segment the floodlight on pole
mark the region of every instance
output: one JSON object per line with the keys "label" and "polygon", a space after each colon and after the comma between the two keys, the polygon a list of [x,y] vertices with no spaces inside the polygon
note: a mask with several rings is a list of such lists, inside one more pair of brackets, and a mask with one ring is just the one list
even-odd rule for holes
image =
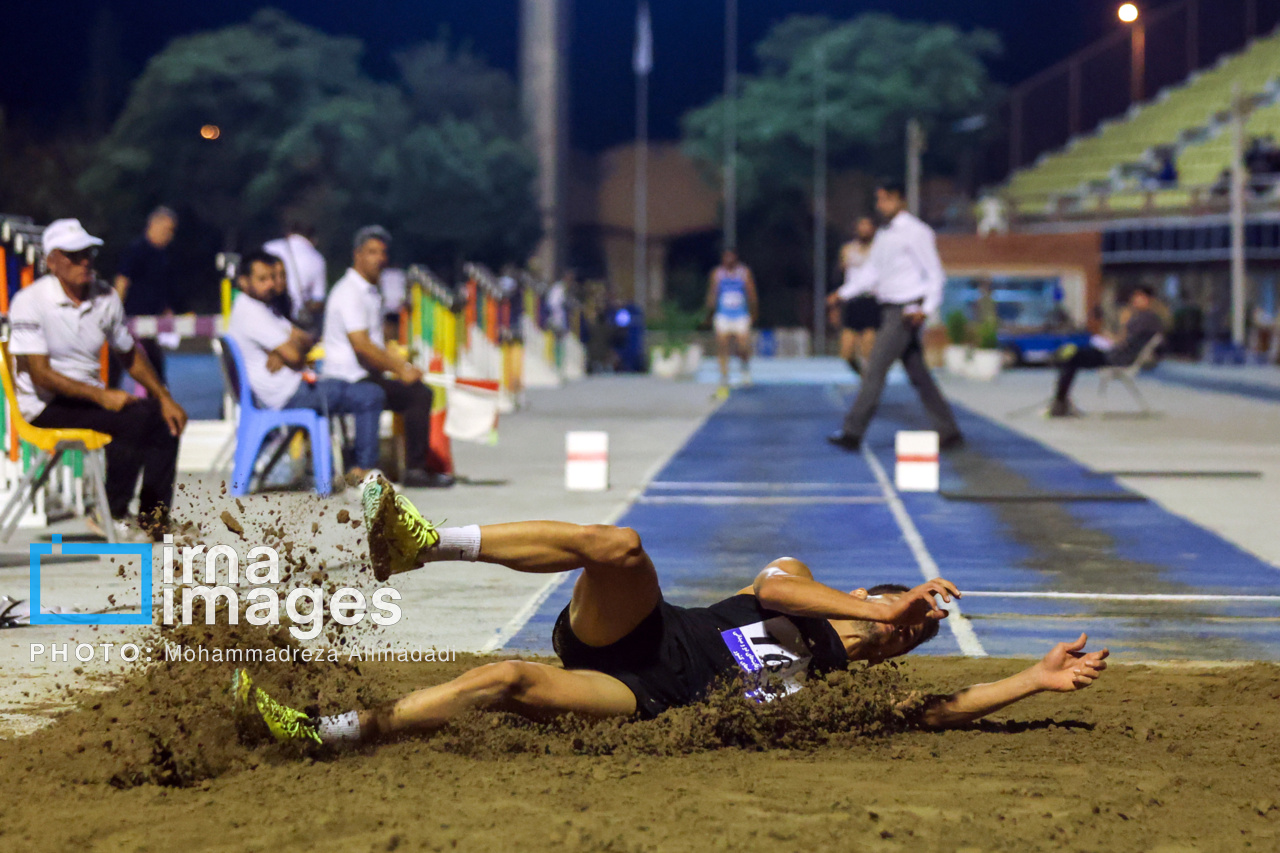
{"label": "floodlight on pole", "polygon": [[1133,3],[1125,3],[1118,8],[1117,14],[1120,20],[1131,27],[1131,103],[1137,103],[1145,99],[1145,25],[1139,20],[1140,14],[1138,7]]}

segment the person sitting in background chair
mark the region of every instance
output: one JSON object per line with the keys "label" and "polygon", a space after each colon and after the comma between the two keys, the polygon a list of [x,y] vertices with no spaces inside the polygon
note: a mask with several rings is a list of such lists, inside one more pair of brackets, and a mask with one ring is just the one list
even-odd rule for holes
{"label": "person sitting in background chair", "polygon": [[1126,311],[1122,318],[1125,334],[1119,338],[1096,334],[1090,344],[1082,348],[1069,345],[1060,350],[1056,359],[1059,372],[1055,397],[1048,413],[1051,417],[1073,416],[1075,410],[1070,401],[1070,389],[1078,370],[1093,369],[1106,366],[1131,366],[1153,337],[1163,332],[1164,324],[1152,306],[1153,289],[1146,285],[1139,285],[1131,292]]}
{"label": "person sitting in background chair", "polygon": [[435,463],[429,445],[433,395],[421,370],[386,347],[383,323],[384,315],[379,280],[388,263],[389,233],[378,225],[360,228],[354,239],[352,265],[331,291],[325,308],[323,343],[325,353],[324,376],[348,382],[379,387],[385,392],[386,408],[402,414],[404,423],[405,463],[400,483],[408,487],[449,487],[455,480],[450,474],[431,470]]}
{"label": "person sitting in background chair", "polygon": [[387,398],[381,388],[371,383],[352,383],[332,378],[318,379],[307,368],[306,357],[314,342],[313,337],[274,309],[286,284],[278,273],[277,258],[264,250],[258,250],[243,257],[237,284],[243,295],[234,301],[229,322],[228,334],[241,349],[250,388],[261,405],[271,409],[307,409],[324,414],[352,414],[356,424],[354,456],[346,474],[351,482],[357,482],[377,466],[379,451],[379,419]]}
{"label": "person sitting in background chair", "polygon": [[[175,480],[179,438],[188,420],[184,409],[177,404],[126,327],[123,301],[112,287],[94,277],[93,260],[103,241],[88,234],[77,219],[61,219],[50,224],[43,233],[42,246],[49,273],[15,294],[10,311],[11,330],[10,350],[16,358],[16,392],[21,413],[32,426],[51,429],[89,429],[113,437],[106,449],[106,494],[117,540],[140,539],[142,535],[128,512],[140,471],[142,478],[137,524],[156,535],[167,528]],[[133,379],[149,393],[142,400],[124,391],[103,387],[100,356],[104,344],[108,344]]]}

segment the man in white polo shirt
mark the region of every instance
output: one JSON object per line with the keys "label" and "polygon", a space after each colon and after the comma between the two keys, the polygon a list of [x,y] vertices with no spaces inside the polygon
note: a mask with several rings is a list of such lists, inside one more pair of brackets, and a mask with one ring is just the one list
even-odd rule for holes
{"label": "man in white polo shirt", "polygon": [[401,482],[407,487],[449,487],[455,479],[443,471],[429,447],[432,392],[424,382],[422,371],[386,348],[383,326],[383,305],[378,283],[387,263],[391,236],[381,226],[373,225],[358,230],[353,243],[353,263],[329,294],[325,310],[323,345],[325,353],[323,376],[348,382],[377,385],[386,393],[386,408],[403,415],[406,462]]}
{"label": "man in white polo shirt", "polygon": [[[187,414],[173,399],[126,327],[123,305],[115,290],[94,276],[93,260],[102,241],[88,234],[77,219],[60,219],[49,225],[43,233],[42,246],[49,273],[15,295],[10,309],[11,331],[10,350],[16,358],[16,389],[19,407],[26,421],[41,428],[85,428],[108,434],[114,439],[106,448],[108,509],[118,538],[135,538],[138,532],[127,512],[140,471],[142,476],[138,522],[155,536],[167,526],[175,477],[179,438],[187,422]],[[100,376],[100,354],[104,342],[112,348],[129,374],[149,393],[141,400],[122,390],[105,388]]]}
{"label": "man in white polo shirt", "polygon": [[353,383],[331,378],[317,380],[307,369],[306,357],[314,342],[312,336],[276,311],[275,303],[285,290],[285,283],[276,273],[276,257],[262,249],[243,256],[237,283],[242,294],[234,301],[229,321],[228,334],[240,349],[249,385],[260,406],[274,410],[303,408],[322,413],[353,414],[356,426],[354,456],[347,470],[348,478],[357,482],[377,466],[379,450],[379,418],[386,400],[383,390],[373,383]]}

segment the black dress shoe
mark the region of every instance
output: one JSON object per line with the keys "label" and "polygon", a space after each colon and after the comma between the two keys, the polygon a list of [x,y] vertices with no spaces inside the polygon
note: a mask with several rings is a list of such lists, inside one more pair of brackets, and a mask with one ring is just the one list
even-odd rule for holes
{"label": "black dress shoe", "polygon": [[843,431],[838,431],[827,436],[827,441],[833,445],[849,452],[858,452],[860,449],[860,439]]}
{"label": "black dress shoe", "polygon": [[960,449],[966,447],[966,442],[962,433],[956,433],[946,438],[939,441],[939,446],[940,450],[947,451]]}
{"label": "black dress shoe", "polygon": [[403,473],[400,482],[401,486],[409,488],[446,488],[454,485],[455,479],[452,475],[441,473],[434,473],[421,469],[409,469]]}

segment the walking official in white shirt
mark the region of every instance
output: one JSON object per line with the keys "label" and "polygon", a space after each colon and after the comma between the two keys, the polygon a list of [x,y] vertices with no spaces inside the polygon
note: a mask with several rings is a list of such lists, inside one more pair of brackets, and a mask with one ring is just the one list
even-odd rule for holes
{"label": "walking official in white shirt", "polygon": [[855,453],[879,404],[889,369],[900,358],[936,429],[943,449],[957,448],[964,442],[951,408],[938,389],[924,361],[919,331],[928,316],[941,306],[945,278],[932,229],[905,209],[905,192],[898,182],[882,182],[876,190],[876,207],[885,223],[873,240],[868,261],[855,271],[838,292],[842,299],[851,299],[863,293],[873,293],[882,307],[881,323],[855,400],[845,418],[841,430],[827,437],[830,444]]}

